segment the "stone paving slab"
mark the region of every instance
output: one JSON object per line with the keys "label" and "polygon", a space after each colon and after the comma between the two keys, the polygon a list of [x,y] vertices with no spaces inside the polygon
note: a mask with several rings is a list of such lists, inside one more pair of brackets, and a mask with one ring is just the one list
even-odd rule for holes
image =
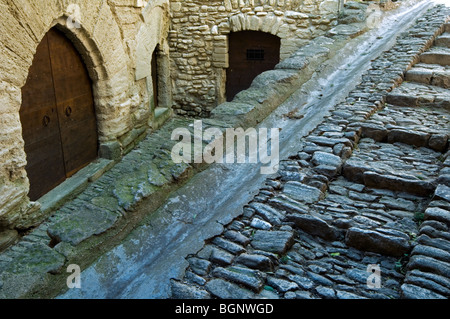
{"label": "stone paving slab", "polygon": [[442,66],[433,64],[429,64],[419,63],[412,68],[408,71],[407,71],[405,80],[415,82],[427,84],[441,87],[446,89],[450,88],[450,84],[448,79],[450,74],[450,66]]}

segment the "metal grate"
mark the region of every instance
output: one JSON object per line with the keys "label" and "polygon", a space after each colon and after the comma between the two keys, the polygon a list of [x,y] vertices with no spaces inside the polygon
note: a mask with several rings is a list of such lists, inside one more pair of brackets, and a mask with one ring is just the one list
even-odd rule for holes
{"label": "metal grate", "polygon": [[263,49],[248,49],[247,52],[247,60],[264,60],[265,58],[265,53]]}

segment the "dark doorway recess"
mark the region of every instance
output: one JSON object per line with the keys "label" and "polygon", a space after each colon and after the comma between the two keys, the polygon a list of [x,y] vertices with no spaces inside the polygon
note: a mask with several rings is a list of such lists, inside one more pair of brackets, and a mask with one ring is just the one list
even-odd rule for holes
{"label": "dark doorway recess", "polygon": [[242,31],[229,33],[229,67],[227,70],[226,91],[227,101],[232,101],[236,94],[243,90],[248,89],[255,77],[265,71],[273,69],[280,61],[280,51],[281,41],[279,37],[267,33],[256,31]]}
{"label": "dark doorway recess", "polygon": [[153,98],[154,108],[158,108],[159,92],[159,76],[158,69],[159,65],[158,61],[159,47],[158,48],[157,46],[152,55],[151,69],[153,88]]}

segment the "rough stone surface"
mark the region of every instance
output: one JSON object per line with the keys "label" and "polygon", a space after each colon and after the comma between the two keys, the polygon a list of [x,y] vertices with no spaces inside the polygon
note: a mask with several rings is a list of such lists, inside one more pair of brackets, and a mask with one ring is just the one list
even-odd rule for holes
{"label": "rough stone surface", "polygon": [[251,245],[256,249],[266,251],[272,253],[281,254],[285,252],[293,243],[294,234],[292,232],[284,231],[269,231],[257,230],[252,238]]}
{"label": "rough stone surface", "polygon": [[346,244],[356,248],[362,250],[370,251],[393,256],[401,256],[409,251],[410,247],[407,239],[399,237],[391,236],[375,231],[359,229],[360,228],[351,228],[347,233]]}
{"label": "rough stone surface", "polygon": [[208,292],[176,281],[172,281],[171,283],[172,293],[172,298],[175,299],[209,299],[210,297],[209,293]]}
{"label": "rough stone surface", "polygon": [[70,215],[63,218],[49,225],[48,234],[59,242],[66,242],[77,245],[86,239],[94,235],[99,235],[112,227],[119,217],[117,214],[91,206],[86,207],[81,207]]}
{"label": "rough stone surface", "polygon": [[287,195],[295,200],[306,203],[311,203],[315,202],[319,200],[323,194],[317,188],[306,185],[296,182],[288,182],[284,187],[283,194]]}
{"label": "rough stone surface", "polygon": [[[173,54],[172,68],[173,80],[176,84],[173,93],[176,113],[183,115],[200,116],[209,115],[218,104],[225,102],[225,76],[219,75],[229,67],[228,46],[227,36],[230,32],[249,31],[261,31],[277,36],[281,39],[281,60],[287,59],[277,70],[268,72],[256,79],[254,83],[254,88],[263,87],[265,91],[270,91],[274,83],[279,86],[281,82],[292,81],[292,70],[304,69],[310,62],[307,57],[301,56],[288,59],[299,48],[308,45],[309,41],[324,34],[337,22],[338,14],[337,1],[321,1],[315,0],[303,3],[296,1],[283,2],[264,0],[256,1],[250,0],[215,2],[208,2],[196,0],[187,1],[171,1],[172,17],[172,28],[169,38],[169,46],[177,50]],[[330,40],[317,49],[313,48],[315,54],[308,52],[310,56],[321,53],[316,50],[326,50],[325,56],[328,50],[325,46]],[[192,39],[192,33],[196,33],[196,38]],[[241,93],[240,99],[246,100]],[[236,98],[232,103],[239,102]]]}

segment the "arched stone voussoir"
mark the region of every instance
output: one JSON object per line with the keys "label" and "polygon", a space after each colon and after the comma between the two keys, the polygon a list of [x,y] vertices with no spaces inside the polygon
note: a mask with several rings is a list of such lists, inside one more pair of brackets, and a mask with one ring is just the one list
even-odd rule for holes
{"label": "arched stone voussoir", "polygon": [[249,15],[245,13],[240,13],[230,17],[229,20],[230,29],[232,32],[247,31],[259,31],[282,37],[279,31],[281,26],[286,24],[281,17],[277,16],[272,13],[263,16]]}

